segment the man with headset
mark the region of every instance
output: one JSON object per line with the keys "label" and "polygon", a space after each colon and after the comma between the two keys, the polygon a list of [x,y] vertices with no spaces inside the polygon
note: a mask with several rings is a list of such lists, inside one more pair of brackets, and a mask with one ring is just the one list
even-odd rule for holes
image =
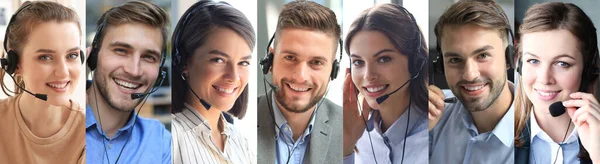
{"label": "man with headset", "polygon": [[507,80],[507,68],[511,67],[508,60],[513,52],[509,39],[512,35],[508,18],[499,5],[492,1],[459,1],[446,10],[440,18],[435,27],[435,32],[438,42],[438,50],[441,56],[435,66],[443,68],[451,94],[444,95],[440,89],[433,85],[429,85],[429,133],[430,147],[429,151],[430,163],[514,163],[514,134],[513,129],[514,117],[512,105],[513,93],[513,84]]}
{"label": "man with headset", "polygon": [[93,83],[87,90],[86,125],[87,162],[97,163],[171,163],[171,135],[159,121],[139,117],[135,111],[135,107],[159,86],[164,78],[165,72],[159,72],[161,67],[164,63],[167,34],[166,26],[169,22],[168,16],[164,10],[154,4],[140,1],[131,1],[120,6],[114,7],[105,12],[97,22],[98,29],[92,45],[88,65],[93,72]]}
{"label": "man with headset", "polygon": [[261,61],[262,69],[264,74],[271,72],[273,85],[265,79],[265,83],[269,83],[271,90],[258,98],[258,151],[258,163],[277,163],[281,164],[294,163],[342,163],[342,108],[324,97],[326,95],[329,82],[335,78],[339,67],[336,52],[339,43],[341,31],[333,11],[314,2],[306,1],[293,1],[284,6],[279,16],[276,31],[269,44],[268,49],[269,54]]}

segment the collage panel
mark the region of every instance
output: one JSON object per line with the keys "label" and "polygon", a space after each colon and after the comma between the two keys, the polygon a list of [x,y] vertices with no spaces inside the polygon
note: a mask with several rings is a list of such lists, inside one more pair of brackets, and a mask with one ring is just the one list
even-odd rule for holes
{"label": "collage panel", "polygon": [[341,24],[341,13],[342,2],[338,0],[324,1],[306,1],[268,0],[259,2],[258,21],[259,26],[258,45],[258,51],[260,62],[258,84],[258,124],[257,135],[258,163],[341,163],[342,153],[342,112],[341,89],[342,77],[339,62],[344,58],[342,53]]}
{"label": "collage panel", "polygon": [[517,68],[517,86],[515,102],[515,163],[600,163],[600,156],[600,106],[598,102],[598,51],[597,30],[600,20],[600,14],[596,9],[600,6],[600,2],[592,1],[561,1],[530,0],[515,2],[515,20],[518,28],[516,33],[518,45]]}
{"label": "collage panel", "polygon": [[434,34],[429,41],[431,46],[430,67],[432,72],[429,89],[429,142],[430,146],[429,157],[429,163],[514,163],[514,111],[512,103],[514,98],[513,61],[514,57],[513,36],[514,0],[484,1],[448,1],[430,1],[430,22],[429,31]]}
{"label": "collage panel", "polygon": [[380,3],[364,1],[344,1],[343,11],[344,17],[344,50],[349,59],[343,62],[346,74],[344,85],[344,132],[343,163],[428,163],[428,113],[427,100],[428,70],[427,66],[428,54],[427,37],[429,33],[427,29],[428,23],[427,1],[407,1]]}
{"label": "collage panel", "polygon": [[86,6],[87,13],[85,26],[87,30],[88,59],[87,65],[89,70],[87,90],[86,141],[86,158],[88,163],[172,163],[171,149],[172,145],[170,128],[171,120],[171,84],[168,52],[170,33],[169,29],[171,4],[170,0],[142,1],[108,1],[87,1]]}
{"label": "collage panel", "polygon": [[[0,158],[3,163],[85,163],[85,138],[83,126],[85,122],[85,69],[84,64],[85,60],[82,23],[85,19],[84,2],[62,1],[58,2],[40,1],[27,2],[15,0],[0,1],[0,26],[4,32],[3,36],[3,49],[1,57],[0,84],[2,88],[0,95],[0,129],[2,133],[0,137]],[[58,153],[63,158],[55,158]]]}
{"label": "collage panel", "polygon": [[173,163],[256,163],[256,102],[251,100],[256,94],[256,89],[249,86],[256,86],[256,71],[250,67],[256,63],[256,2],[248,1],[173,1],[173,37],[171,45],[172,51],[173,106],[172,115],[173,151]]}

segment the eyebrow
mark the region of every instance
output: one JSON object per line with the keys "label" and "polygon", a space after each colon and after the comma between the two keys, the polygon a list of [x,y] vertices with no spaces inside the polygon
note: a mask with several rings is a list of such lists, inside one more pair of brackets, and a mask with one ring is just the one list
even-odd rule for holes
{"label": "eyebrow", "polygon": [[[489,45],[486,45],[482,47],[475,50],[470,54],[472,55],[476,55],[483,52],[493,49],[494,49],[494,47]],[[447,57],[454,57],[461,56],[457,53],[451,52],[447,52],[442,56]]]}
{"label": "eyebrow", "polygon": [[[575,60],[575,58],[569,55],[565,54],[560,54],[562,55],[559,55],[553,58],[553,59],[557,59],[563,57],[565,57],[569,58],[573,60]],[[530,52],[525,52],[524,55],[528,55],[533,56],[537,58],[538,58],[540,57]]]}
{"label": "eyebrow", "polygon": [[[49,49],[39,49],[34,52],[38,53],[56,53],[56,51]],[[75,50],[80,50],[80,47],[76,47],[72,48],[66,51],[66,52],[77,51]]]}
{"label": "eyebrow", "polygon": [[[227,54],[227,53],[217,50],[212,50],[208,52],[210,53],[208,54],[213,54],[221,56],[228,58],[231,58],[230,55]],[[248,60],[252,58],[252,56],[250,55],[248,55],[241,58],[244,60]]]}
{"label": "eyebrow", "polygon": [[[110,42],[109,47],[123,47],[129,49],[133,49],[135,48],[131,45],[127,43],[117,41],[112,43],[111,44]],[[162,56],[159,54],[161,54],[160,52],[152,49],[145,49],[144,52],[148,54],[154,55],[154,56],[158,57]]]}
{"label": "eyebrow", "polygon": [[[386,52],[394,52],[394,50],[390,49],[384,49],[382,50],[381,50],[377,52],[373,55],[373,58],[375,58],[382,54]],[[351,54],[350,56],[352,57],[361,58],[360,56],[355,54]]]}

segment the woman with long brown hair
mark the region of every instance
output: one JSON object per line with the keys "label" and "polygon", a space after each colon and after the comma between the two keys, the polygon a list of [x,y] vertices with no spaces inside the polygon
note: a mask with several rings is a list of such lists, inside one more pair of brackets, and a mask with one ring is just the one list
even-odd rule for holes
{"label": "woman with long brown hair", "polygon": [[[596,29],[588,16],[578,7],[570,3],[552,2],[550,3],[537,4],[528,9],[520,29],[521,39],[519,50],[520,57],[519,64],[521,77],[519,81],[515,103],[515,163],[554,163],[559,160],[563,163],[600,163],[600,104],[591,92],[598,76],[598,54]],[[565,106],[567,114],[556,113],[551,110]]]}

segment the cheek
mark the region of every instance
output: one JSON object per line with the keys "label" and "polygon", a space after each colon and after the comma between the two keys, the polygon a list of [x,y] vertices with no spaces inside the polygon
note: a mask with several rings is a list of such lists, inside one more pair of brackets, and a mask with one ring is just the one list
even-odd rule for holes
{"label": "cheek", "polygon": [[363,81],[362,80],[364,79],[360,77],[363,77],[363,73],[359,71],[357,71],[351,70],[354,72],[351,72],[351,77],[354,84],[352,84],[356,87],[354,88],[361,88],[358,86],[362,86]]}
{"label": "cheek", "polygon": [[562,88],[571,92],[576,92],[578,91],[581,80],[581,76],[579,72],[577,71],[571,71],[567,72],[561,73],[556,77],[557,83]]}

